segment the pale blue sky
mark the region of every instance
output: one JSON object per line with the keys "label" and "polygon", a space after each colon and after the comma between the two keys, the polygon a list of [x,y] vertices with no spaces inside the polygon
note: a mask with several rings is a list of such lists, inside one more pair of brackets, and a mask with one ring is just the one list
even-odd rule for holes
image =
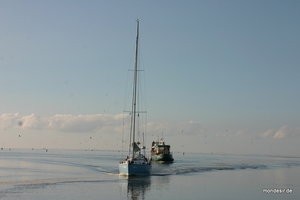
{"label": "pale blue sky", "polygon": [[195,121],[210,132],[218,134],[222,130],[246,130],[252,134],[271,130],[275,132],[286,126],[292,136],[299,135],[300,103],[300,1],[220,1],[172,1],[66,1],[6,1],[0,0],[0,113],[19,113],[23,115],[35,114],[41,116],[52,116],[56,114],[118,114],[123,111],[124,97],[128,76],[128,71],[133,65],[135,30],[135,21],[138,17],[141,22],[141,58],[142,66],[145,70],[147,104],[150,121],[164,123],[179,123],[185,121]]}

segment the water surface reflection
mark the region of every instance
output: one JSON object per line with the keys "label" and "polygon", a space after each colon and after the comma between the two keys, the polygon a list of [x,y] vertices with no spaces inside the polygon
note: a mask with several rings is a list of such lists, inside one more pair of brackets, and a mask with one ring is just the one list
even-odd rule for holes
{"label": "water surface reflection", "polygon": [[144,200],[146,192],[150,190],[151,186],[151,177],[149,176],[145,177],[126,177],[125,183],[123,185],[123,192],[124,192],[128,200]]}

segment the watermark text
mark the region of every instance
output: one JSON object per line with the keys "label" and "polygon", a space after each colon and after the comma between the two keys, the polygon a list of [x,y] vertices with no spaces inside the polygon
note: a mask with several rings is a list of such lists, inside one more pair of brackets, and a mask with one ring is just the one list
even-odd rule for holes
{"label": "watermark text", "polygon": [[263,193],[272,194],[289,194],[293,193],[293,190],[289,188],[263,188],[262,191]]}

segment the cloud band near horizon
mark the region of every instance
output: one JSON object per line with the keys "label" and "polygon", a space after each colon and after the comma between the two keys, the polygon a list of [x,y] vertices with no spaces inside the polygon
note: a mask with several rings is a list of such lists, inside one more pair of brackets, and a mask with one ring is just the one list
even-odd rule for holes
{"label": "cloud band near horizon", "polygon": [[[19,113],[4,113],[0,115],[0,130],[16,129],[17,128],[27,130],[35,130],[54,131],[70,133],[84,133],[91,132],[112,133],[121,134],[124,129],[124,121],[128,120],[128,115],[120,114],[80,114],[76,115],[68,114],[57,114],[46,117],[34,114],[23,115]],[[212,127],[209,128],[204,126],[200,122],[194,121],[182,121],[178,122],[147,122],[147,133],[153,134],[176,135],[182,135],[190,136],[195,135],[223,137],[238,137],[247,135],[258,136],[263,139],[282,139],[290,137],[300,136],[300,127],[292,127],[284,125],[276,128],[271,128],[257,132],[246,131],[239,129],[228,131],[227,129],[223,132],[219,130],[216,130]],[[125,129],[128,128],[125,124]]]}
{"label": "cloud band near horizon", "polygon": [[52,116],[47,117],[43,117],[35,114],[23,115],[19,113],[5,113],[0,115],[0,129],[4,130],[14,128],[26,129],[37,130],[49,130],[67,132],[90,132],[99,131],[103,129],[108,129],[110,128],[115,129],[120,126],[122,126],[123,114],[84,114],[77,115],[65,114],[56,114]]}

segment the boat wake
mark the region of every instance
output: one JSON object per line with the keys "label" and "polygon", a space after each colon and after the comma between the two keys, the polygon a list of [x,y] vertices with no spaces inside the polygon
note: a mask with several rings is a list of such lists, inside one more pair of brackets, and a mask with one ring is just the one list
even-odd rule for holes
{"label": "boat wake", "polygon": [[162,167],[154,168],[152,172],[152,176],[159,176],[178,175],[195,173],[208,172],[212,171],[229,170],[234,170],[253,169],[265,169],[268,167],[264,165],[253,165],[241,164],[243,165],[224,166],[208,166],[204,167],[196,166],[191,166],[171,167]]}

